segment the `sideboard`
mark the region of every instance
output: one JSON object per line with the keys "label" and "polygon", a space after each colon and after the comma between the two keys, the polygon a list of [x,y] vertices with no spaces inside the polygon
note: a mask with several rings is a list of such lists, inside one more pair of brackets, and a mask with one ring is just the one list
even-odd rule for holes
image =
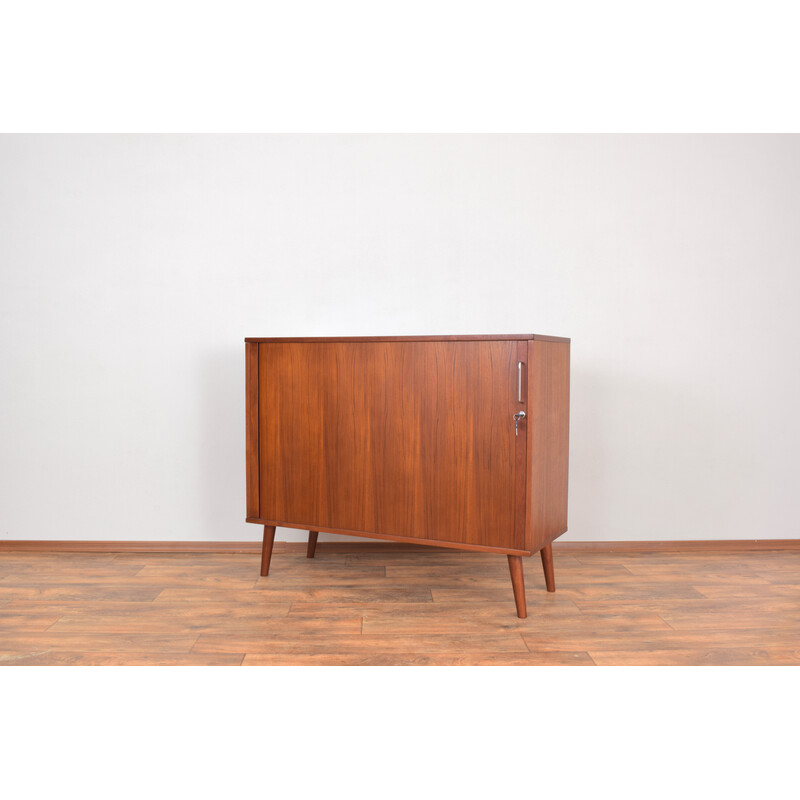
{"label": "sideboard", "polygon": [[515,335],[303,338],[246,338],[246,449],[247,521],[264,525],[261,574],[268,574],[276,526],[309,529],[308,557],[313,557],[319,531],[507,555],[518,617],[527,616],[522,558],[540,552],[547,591],[555,591],[551,542],[567,530],[567,509],[570,339],[527,334]]}

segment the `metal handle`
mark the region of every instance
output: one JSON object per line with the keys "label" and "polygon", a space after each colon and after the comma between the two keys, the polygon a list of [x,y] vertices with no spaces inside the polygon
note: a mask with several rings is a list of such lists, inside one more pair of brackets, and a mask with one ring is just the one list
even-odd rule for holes
{"label": "metal handle", "polygon": [[518,402],[522,403],[522,376],[523,362],[519,361],[518,364]]}

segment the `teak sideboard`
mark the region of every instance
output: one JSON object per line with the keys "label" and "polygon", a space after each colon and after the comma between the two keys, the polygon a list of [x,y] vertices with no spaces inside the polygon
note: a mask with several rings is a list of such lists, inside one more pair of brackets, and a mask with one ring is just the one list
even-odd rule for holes
{"label": "teak sideboard", "polygon": [[527,616],[522,558],[540,552],[548,591],[555,591],[551,542],[567,530],[569,386],[570,339],[528,334],[524,335],[309,338],[246,338],[246,411],[247,521],[264,525],[261,575],[268,573],[276,526],[309,529],[308,557],[313,557],[319,531],[507,555],[518,617]]}

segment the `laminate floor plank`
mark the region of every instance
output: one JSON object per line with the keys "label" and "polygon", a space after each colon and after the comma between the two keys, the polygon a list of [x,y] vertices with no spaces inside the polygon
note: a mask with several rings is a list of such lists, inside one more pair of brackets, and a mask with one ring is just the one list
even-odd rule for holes
{"label": "laminate floor plank", "polygon": [[582,643],[586,643],[585,651],[590,652],[589,644],[599,642],[623,642],[627,645],[618,649],[627,649],[632,641],[658,641],[672,636],[675,631],[657,615],[638,615],[630,619],[615,617],[602,618],[598,617],[579,620],[568,618],[550,621],[543,620],[536,622],[526,630],[519,632],[531,650],[535,651],[543,647],[550,649],[557,648],[577,650]]}
{"label": "laminate floor plank", "polygon": [[541,630],[522,633],[523,639],[533,652],[543,648],[557,648],[568,649],[583,646],[590,654],[606,650],[615,651],[649,651],[683,649],[716,649],[750,647],[769,649],[774,647],[783,648],[797,648],[797,637],[787,628],[770,629],[766,628],[731,630],[677,631],[673,629],[653,628],[649,630],[638,630],[634,627],[600,631],[568,629],[552,630]]}
{"label": "laminate floor plank", "polygon": [[574,549],[570,550],[564,549],[564,543],[556,541],[554,545],[554,553],[562,556],[568,554],[582,562],[611,562],[615,563],[638,562],[658,563],[663,562],[685,562],[726,561],[744,559],[756,561],[774,561],[778,562],[795,561],[800,557],[800,547],[789,550],[779,550],[761,549],[739,550],[732,546],[711,548],[703,550],[690,549],[640,550],[621,548],[594,550]]}
{"label": "laminate floor plank", "polygon": [[771,569],[773,562],[756,562],[748,563],[747,559],[753,554],[747,553],[740,553],[726,557],[716,555],[712,558],[704,558],[701,553],[689,556],[660,558],[652,554],[645,553],[633,558],[630,553],[617,558],[580,556],[575,558],[583,568],[601,568],[624,567],[633,574],[648,572],[656,573],[659,571],[681,573],[685,576],[691,572],[698,571],[730,570],[734,571],[741,570],[755,574],[762,564],[765,569]]}
{"label": "laminate floor plank", "polygon": [[333,636],[321,634],[312,641],[299,637],[287,638],[285,631],[281,636],[245,637],[211,634],[200,635],[192,653],[243,652],[249,655],[258,653],[292,655],[290,654],[310,655],[329,654],[337,656],[344,654],[397,653],[445,653],[495,655],[502,652],[525,653],[528,649],[519,633],[514,631],[506,633],[483,635],[459,635],[442,634],[394,636],[390,635]]}
{"label": "laminate floor plank", "polygon": [[[735,583],[742,586],[753,585],[767,585],[769,581],[756,573],[746,570],[716,571],[697,570],[693,572],[693,582],[705,584],[723,584],[728,585]],[[666,570],[662,569],[650,571],[646,569],[637,568],[632,577],[632,582],[641,582],[645,580],[651,584],[672,584],[685,581],[686,572],[681,570]]]}
{"label": "laminate floor plank", "polygon": [[130,652],[78,652],[48,650],[44,652],[21,656],[0,654],[0,666],[236,666],[241,665],[244,659],[244,654],[227,654],[171,653],[167,652],[150,654]]}
{"label": "laminate floor plank", "polygon": [[133,576],[143,569],[145,565],[130,563],[119,564],[111,562],[111,563],[101,565],[88,563],[79,565],[60,565],[56,563],[40,565],[32,564],[18,565],[12,570],[7,572],[6,577],[34,578],[51,582],[60,580],[64,582],[85,582],[87,578],[109,579]]}
{"label": "laminate floor plank", "polygon": [[[679,586],[669,585],[663,586],[640,583],[624,586],[617,584],[598,584],[579,586],[559,578],[556,571],[556,595],[574,602],[580,606],[582,599],[589,602],[617,600],[635,607],[636,603],[665,599],[705,599],[698,591],[690,586]],[[465,585],[455,580],[453,583],[443,584],[444,588],[434,585],[431,590],[435,601],[443,603],[458,602],[503,602],[508,599],[511,587],[492,584],[485,586],[469,584]],[[534,610],[549,599],[543,596],[544,587],[532,586],[526,579],[526,588],[529,611]],[[455,585],[459,588],[446,588]]]}
{"label": "laminate floor plank", "polygon": [[[191,569],[184,571],[166,571],[157,569],[151,572],[145,567],[128,582],[132,588],[141,584],[157,584],[173,586],[185,585],[199,587],[215,587],[235,589],[245,589],[252,588],[255,584],[255,578],[251,576],[222,574],[213,574],[193,573]],[[99,579],[95,582],[99,585],[106,583],[110,584],[119,581],[115,578],[105,580]],[[5,581],[0,581],[0,587],[6,585]]]}
{"label": "laminate floor plank", "polygon": [[247,654],[243,662],[243,666],[587,666],[595,664],[587,652],[550,650],[545,653],[516,653],[504,652],[493,655],[476,655],[453,653],[438,654],[398,653],[347,654]]}
{"label": "laminate floor plank", "polygon": [[[698,593],[698,597],[664,596],[656,596],[638,598],[606,597],[595,599],[589,596],[572,596],[572,600],[583,613],[611,613],[615,610],[619,613],[670,613],[690,611],[702,616],[714,615],[716,601],[723,601],[722,608],[733,610],[743,603],[762,600],[766,603],[775,600],[786,600],[786,597],[778,595],[764,598],[738,597],[709,598]],[[769,614],[765,612],[760,616],[766,625],[769,620]]]}
{"label": "laminate floor plank", "polygon": [[742,612],[735,609],[727,611],[716,611],[704,616],[693,612],[685,613],[675,612],[659,614],[672,629],[693,631],[722,628],[730,633],[738,629],[749,629],[763,623],[773,629],[785,629],[794,630],[798,645],[800,645],[800,609],[796,608],[790,611],[785,610],[776,614],[766,616],[760,612],[752,613]]}
{"label": "laminate floor plank", "polygon": [[84,601],[74,600],[57,602],[30,600],[17,600],[0,607],[0,614],[30,614],[72,616],[86,615],[93,617],[115,616],[132,618],[165,617],[205,620],[211,618],[232,620],[251,617],[258,618],[265,616],[286,616],[291,608],[289,603],[276,604],[262,603],[246,605],[241,603],[212,601],[210,599],[201,603],[158,603],[152,602],[100,601],[92,600]]}
{"label": "laminate floor plank", "polygon": [[[387,604],[368,607],[363,610],[363,624],[362,631],[365,635],[388,634],[463,634],[486,635],[501,631],[529,631],[532,624],[528,619],[520,619],[514,615],[508,615],[507,602],[490,604],[453,604],[447,607],[450,613],[444,615],[439,603],[408,605],[397,608]],[[583,620],[583,616],[576,606],[564,602],[540,607],[536,611],[536,623],[544,625],[559,624],[571,619],[575,622]]]}
{"label": "laminate floor plank", "polygon": [[[49,633],[118,634],[135,633],[179,636],[184,635],[216,634],[243,637],[267,636],[286,633],[286,613],[268,615],[233,616],[227,619],[219,616],[175,617],[167,613],[160,616],[150,614],[140,617],[106,615],[97,617],[90,615],[62,617],[48,628]],[[360,635],[362,625],[362,616],[354,615],[338,618],[324,618],[300,615],[293,615],[291,622],[291,631],[301,639],[319,633]]]}
{"label": "laminate floor plank", "polygon": [[752,585],[742,586],[736,583],[708,585],[704,583],[693,587],[704,596],[712,599],[716,598],[743,599],[774,598],[785,597],[794,598],[800,602],[800,580],[795,584],[786,585],[769,582],[763,585]]}
{"label": "laminate floor plank", "polygon": [[197,634],[188,634],[172,635],[168,634],[106,633],[56,633],[47,631],[39,632],[4,634],[0,647],[5,652],[16,651],[26,654],[51,650],[77,652],[126,652],[157,653],[162,652],[189,653],[197,640]]}
{"label": "laminate floor plank", "polygon": [[[425,603],[355,603],[296,602],[291,604],[290,617],[300,614],[323,616],[337,616],[358,613],[365,617],[377,615],[398,618],[412,617],[417,619],[443,616],[438,603],[429,602]],[[508,615],[507,602],[485,603],[468,602],[461,604],[449,604],[447,616],[451,619],[457,616],[494,619]],[[581,615],[577,607],[569,598],[558,598],[552,594],[547,598],[554,600],[542,605],[543,613]],[[526,620],[518,620],[522,625],[526,624]]]}
{"label": "laminate floor plank", "polygon": [[274,569],[271,564],[269,577],[259,577],[256,583],[256,588],[266,590],[276,583],[283,585],[308,583],[315,585],[360,584],[368,585],[385,579],[385,567],[378,566],[347,568],[343,566],[339,569],[322,568],[316,565],[306,570],[298,569]]}
{"label": "laminate floor plank", "polygon": [[23,600],[46,600],[50,602],[61,600],[99,600],[152,601],[165,589],[163,584],[152,585],[148,584],[138,585],[113,584],[101,585],[87,583],[85,584],[59,584],[38,586],[34,585],[16,586],[5,586],[0,583],[0,602],[4,599],[8,601]]}
{"label": "laminate floor plank", "polygon": [[[507,560],[494,559],[487,564],[477,564],[466,561],[462,563],[453,562],[446,564],[432,563],[426,567],[419,557],[416,565],[411,563],[398,565],[389,563],[385,564],[386,576],[399,579],[423,577],[439,578],[462,577],[475,577],[480,578],[503,577],[508,574]],[[601,582],[622,579],[632,582],[642,581],[622,565],[607,565],[597,568],[578,565],[560,569],[563,574],[585,579],[590,582]],[[541,570],[540,564],[535,561],[526,559],[524,565],[538,568],[532,573],[533,580],[538,583],[538,574]],[[559,571],[559,565],[555,561],[555,569]]]}
{"label": "laminate floor plank", "polygon": [[1,643],[5,633],[12,631],[28,630],[33,631],[45,631],[61,618],[59,615],[52,615],[37,613],[23,613],[13,610],[9,612],[8,607],[0,606],[0,641]]}
{"label": "laminate floor plank", "polygon": [[352,568],[346,568],[343,562],[339,565],[325,565],[314,563],[313,559],[306,559],[308,566],[297,564],[278,565],[273,560],[270,565],[270,575],[264,579],[259,574],[259,565],[240,565],[236,567],[225,565],[204,564],[198,565],[160,565],[143,567],[137,575],[141,580],[150,582],[165,579],[176,585],[186,582],[208,582],[213,579],[217,582],[246,583],[251,585],[258,583],[266,586],[279,580],[334,581],[380,578],[385,577],[385,567],[377,565],[360,566]]}
{"label": "laminate floor plank", "polygon": [[116,560],[116,555],[108,553],[85,553],[17,551],[1,550],[0,555],[0,563],[59,564],[74,564],[85,563],[91,565],[97,565],[107,563],[111,563]]}
{"label": "laminate floor plank", "polygon": [[742,648],[702,648],[692,649],[609,651],[592,650],[589,654],[598,665],[658,666],[756,666],[779,665],[800,665],[800,648],[771,647],[767,648]]}
{"label": "laminate floor plank", "polygon": [[306,588],[282,588],[274,583],[270,587],[259,590],[218,592],[211,596],[206,591],[193,588],[166,588],[156,597],[155,602],[193,602],[202,603],[206,599],[224,599],[228,601],[248,603],[274,603],[319,602],[334,603],[345,602],[362,602],[366,603],[383,602],[389,603],[404,602],[432,602],[431,589],[424,587],[392,587],[376,582],[368,582],[362,585],[343,584],[332,588],[313,586]]}
{"label": "laminate floor plank", "polygon": [[603,600],[614,599],[632,603],[660,598],[685,599],[703,599],[702,595],[691,585],[666,582],[649,582],[645,580],[641,580],[635,583],[626,584],[616,583],[603,583],[582,585],[557,583],[558,588],[577,602],[580,598],[590,598],[594,600]]}
{"label": "laminate floor plank", "polygon": [[785,585],[797,585],[800,581],[800,569],[775,569],[768,572],[763,570],[757,572],[758,577],[763,578],[772,584]]}
{"label": "laminate floor plank", "polygon": [[554,552],[557,592],[546,593],[538,556],[525,560],[528,618],[516,618],[506,558],[490,554],[380,543],[320,542],[315,559],[306,559],[304,543],[276,543],[269,576],[261,578],[259,553],[170,553],[0,552],[0,665],[387,665],[800,664],[800,551],[671,551]]}
{"label": "laminate floor plank", "polygon": [[[256,565],[260,564],[260,556],[252,554],[245,554],[227,553],[217,554],[184,552],[186,553],[154,553],[133,552],[116,554],[113,559],[115,563],[140,563],[153,566],[162,565],[175,565],[179,566],[208,564],[229,565],[238,567],[244,564]],[[276,541],[273,552],[278,553]]]}

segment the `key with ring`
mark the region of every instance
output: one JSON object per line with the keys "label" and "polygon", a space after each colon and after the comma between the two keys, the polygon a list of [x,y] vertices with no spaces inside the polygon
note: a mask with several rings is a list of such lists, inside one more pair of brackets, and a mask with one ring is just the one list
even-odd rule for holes
{"label": "key with ring", "polygon": [[521,411],[514,414],[515,426],[515,436],[518,436],[518,426],[520,421],[526,417],[525,411]]}

